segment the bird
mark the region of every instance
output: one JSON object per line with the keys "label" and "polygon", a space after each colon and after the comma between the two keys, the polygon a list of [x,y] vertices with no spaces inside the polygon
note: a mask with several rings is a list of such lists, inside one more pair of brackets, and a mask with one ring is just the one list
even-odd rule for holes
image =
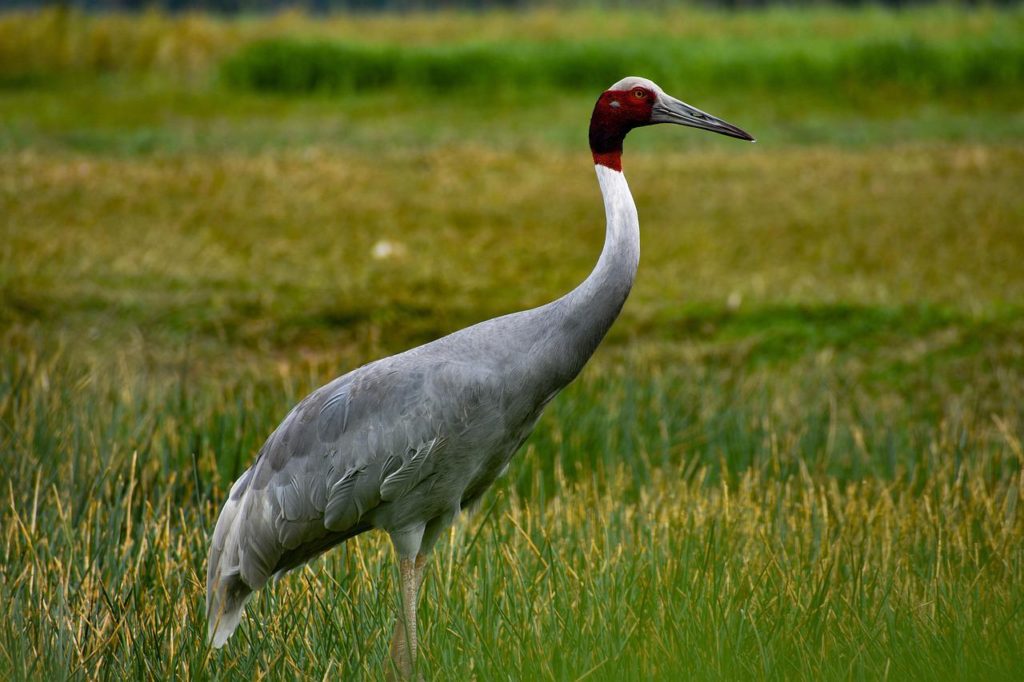
{"label": "bird", "polygon": [[606,216],[605,242],[595,267],[584,281],[567,294],[545,305],[487,320],[414,348],[361,366],[316,389],[293,408],[265,442],[252,465],[234,482],[214,527],[208,559],[207,598],[208,641],[215,649],[223,646],[239,624],[249,597],[268,583],[361,533],[380,528],[390,536],[399,569],[400,596],[390,648],[391,674],[407,680],[415,673],[419,646],[416,615],[418,594],[431,551],[445,530],[504,473],[550,401],[578,375],[617,318],[631,290],[639,266],[639,217],[622,169],[623,140],[632,129],[657,124],[678,124],[752,142],[754,138],[743,130],[672,97],[647,78],[626,77],[599,95],[590,120],[589,141]]}

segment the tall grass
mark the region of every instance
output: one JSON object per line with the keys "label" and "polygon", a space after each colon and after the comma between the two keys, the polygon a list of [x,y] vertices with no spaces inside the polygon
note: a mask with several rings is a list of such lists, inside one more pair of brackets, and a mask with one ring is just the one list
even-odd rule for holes
{"label": "tall grass", "polygon": [[448,92],[468,89],[488,92],[545,88],[599,91],[627,73],[644,74],[671,89],[691,88],[726,89],[772,88],[819,90],[826,88],[870,88],[888,84],[927,93],[1010,87],[1024,83],[1024,48],[1020,41],[998,38],[927,42],[908,37],[896,39],[865,39],[844,43],[818,41],[748,42],[669,41],[653,47],[650,40],[625,39],[609,42],[472,44],[438,47],[407,47],[352,43],[315,42],[281,39],[252,43],[225,62],[221,73],[230,85],[281,93],[326,92],[352,93],[387,88]]}
{"label": "tall grass", "polygon": [[[588,62],[598,70],[605,86],[610,62],[676,76],[675,63],[699,76],[707,69],[725,70],[742,84],[756,82],[758,75],[737,73],[750,66],[763,66],[769,82],[782,78],[785,68],[797,68],[793,76],[831,77],[851,68],[876,76],[891,69],[955,70],[941,78],[967,79],[972,69],[989,79],[1020,78],[1019,36],[1024,20],[1019,10],[966,10],[932,7],[899,12],[801,8],[725,13],[689,7],[656,12],[550,11],[373,15],[308,16],[294,11],[260,18],[220,18],[199,14],[87,14],[65,8],[0,13],[0,78],[9,85],[31,83],[68,75],[138,73],[207,83],[222,61],[258,41],[276,41],[247,57],[252,60],[299,38],[347,46],[344,52],[307,46],[289,47],[292,59],[353,59],[362,64],[357,72],[364,76],[374,62],[396,60],[403,74],[409,59],[427,59],[427,75],[444,69],[443,62],[451,60],[457,86],[472,70],[521,81],[529,66],[549,66],[562,72],[552,82],[576,85],[575,73],[589,74]],[[818,67],[803,62],[823,59],[840,63]],[[1000,75],[999,59],[1009,59],[1009,74]],[[948,58],[956,64],[938,67],[935,60]],[[463,61],[475,57],[485,59],[479,64]],[[783,46],[777,55],[767,44]],[[396,82],[405,85],[408,73]]]}
{"label": "tall grass", "polygon": [[[514,469],[513,484],[501,484],[438,552],[423,598],[424,662],[430,679],[713,679],[741,677],[763,679],[1015,679],[1022,669],[1024,586],[1024,479],[1020,390],[995,414],[960,410],[953,394],[938,422],[926,422],[852,403],[817,371],[794,384],[660,367],[651,381],[638,371],[657,357],[639,355],[628,373],[596,365],[558,401]],[[3,471],[0,666],[8,679],[299,676],[379,676],[387,661],[387,634],[396,599],[389,546],[378,534],[361,538],[259,595],[240,631],[225,651],[213,654],[204,644],[203,571],[208,531],[231,479],[280,415],[326,368],[295,363],[275,377],[246,374],[213,385],[184,373],[178,381],[153,381],[128,368],[100,373],[31,353],[6,358],[0,373],[0,446],[9,455]],[[875,462],[857,472],[837,473],[836,462]]]}

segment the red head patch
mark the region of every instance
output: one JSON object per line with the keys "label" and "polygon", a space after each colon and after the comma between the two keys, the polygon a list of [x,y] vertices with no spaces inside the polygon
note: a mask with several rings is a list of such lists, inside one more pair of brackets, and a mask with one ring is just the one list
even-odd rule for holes
{"label": "red head patch", "polygon": [[621,157],[623,141],[627,133],[634,128],[651,124],[652,111],[657,95],[647,87],[638,86],[625,90],[608,90],[600,96],[595,106],[590,123],[589,140],[595,163],[606,166],[621,172]]}

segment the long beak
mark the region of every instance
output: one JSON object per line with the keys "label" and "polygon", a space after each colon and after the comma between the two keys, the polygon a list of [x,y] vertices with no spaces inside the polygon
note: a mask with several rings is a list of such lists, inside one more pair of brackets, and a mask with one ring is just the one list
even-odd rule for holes
{"label": "long beak", "polygon": [[669,123],[683,125],[713,132],[747,141],[755,141],[754,137],[740,128],[665,94],[660,93],[653,107],[651,117],[651,123]]}

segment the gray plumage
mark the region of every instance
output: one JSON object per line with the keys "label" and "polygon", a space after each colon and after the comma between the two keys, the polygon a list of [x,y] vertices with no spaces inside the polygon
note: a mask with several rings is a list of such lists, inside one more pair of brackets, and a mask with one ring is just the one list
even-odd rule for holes
{"label": "gray plumage", "polygon": [[[599,144],[614,143],[620,109],[614,101],[606,114],[611,120],[592,119],[592,145],[607,218],[605,244],[595,269],[583,283],[564,297],[541,307],[489,320],[416,348],[360,367],[316,390],[299,403],[268,438],[254,463],[234,484],[214,530],[208,565],[207,606],[210,639],[215,647],[222,646],[238,624],[247,598],[272,578],[295,568],[351,537],[376,527],[389,533],[402,564],[404,616],[400,614],[392,647],[393,656],[406,677],[415,658],[415,596],[422,574],[421,560],[463,508],[481,496],[503,471],[532,430],[546,404],[580,372],[620,312],[635,278],[639,255],[638,215],[624,177],[594,144],[595,121],[607,128]],[[657,106],[700,113],[699,128],[718,121],[663,94],[655,84],[631,77],[604,94],[649,92],[654,108],[649,122],[656,122]]]}

